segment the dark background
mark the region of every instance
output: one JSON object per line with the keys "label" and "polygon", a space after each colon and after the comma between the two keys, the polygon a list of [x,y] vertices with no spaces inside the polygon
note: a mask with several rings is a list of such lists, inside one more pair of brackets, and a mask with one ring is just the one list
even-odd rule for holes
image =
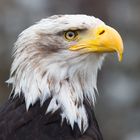
{"label": "dark background", "polygon": [[104,21],[118,30],[122,36],[124,43],[125,50],[123,62],[119,63],[117,60],[117,56],[111,55],[108,56],[102,69],[99,73],[98,82],[98,87],[100,95],[101,96],[97,96],[97,101],[95,109],[99,124],[103,133],[105,140],[140,140],[140,44],[140,0],[0,0],[0,106],[7,99],[10,92],[10,88],[8,88],[5,82],[8,79],[9,75],[10,66],[12,62],[11,56],[11,52],[13,45],[16,40],[19,33],[23,30],[36,22],[42,18],[45,18],[51,15],[56,14],[74,14],[79,13],[91,15],[98,17]]}

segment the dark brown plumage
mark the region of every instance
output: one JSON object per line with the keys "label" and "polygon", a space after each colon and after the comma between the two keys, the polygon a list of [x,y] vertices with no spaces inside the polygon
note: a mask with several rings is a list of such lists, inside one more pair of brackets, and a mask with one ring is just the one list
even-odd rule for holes
{"label": "dark brown plumage", "polygon": [[88,103],[84,103],[88,114],[89,126],[85,133],[83,135],[79,130],[79,129],[75,123],[74,127],[73,131],[70,126],[66,123],[66,119],[61,125],[61,119],[60,114],[61,110],[59,110],[53,114],[49,114],[45,115],[46,109],[49,103],[50,99],[44,103],[45,104],[41,107],[40,108],[40,103],[38,102],[27,111],[26,110],[24,99],[20,98],[15,98],[17,99],[9,99],[6,104],[3,105],[0,110],[0,140],[52,140],[102,140],[102,136],[97,123],[93,110],[90,108]]}

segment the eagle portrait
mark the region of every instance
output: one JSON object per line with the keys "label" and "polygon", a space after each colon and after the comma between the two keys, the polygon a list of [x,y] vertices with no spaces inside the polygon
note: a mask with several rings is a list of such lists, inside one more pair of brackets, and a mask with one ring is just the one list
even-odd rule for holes
{"label": "eagle portrait", "polygon": [[123,52],[123,43],[119,34],[116,30],[109,26],[99,19],[92,16],[82,15],[55,15],[42,20],[23,31],[19,36],[15,44],[13,51],[13,57],[14,59],[11,68],[10,77],[7,83],[12,85],[12,91],[9,99],[0,109],[0,140],[103,140],[96,118],[94,114],[94,107],[96,99],[96,93],[98,93],[96,85],[98,71],[101,67],[106,54],[116,52],[120,61],[122,60]]}

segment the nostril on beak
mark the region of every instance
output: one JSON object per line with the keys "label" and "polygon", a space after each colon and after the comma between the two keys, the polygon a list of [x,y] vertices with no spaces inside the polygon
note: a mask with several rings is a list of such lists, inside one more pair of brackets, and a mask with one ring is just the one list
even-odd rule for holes
{"label": "nostril on beak", "polygon": [[105,33],[105,30],[101,30],[103,31],[99,32],[99,35],[101,35]]}

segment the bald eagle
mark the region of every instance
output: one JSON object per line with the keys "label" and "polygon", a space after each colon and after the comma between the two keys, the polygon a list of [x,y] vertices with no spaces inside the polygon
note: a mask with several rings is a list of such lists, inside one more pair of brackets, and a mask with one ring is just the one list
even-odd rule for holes
{"label": "bald eagle", "polygon": [[0,140],[75,140],[102,140],[102,136],[97,122],[93,110],[96,98],[97,89],[96,84],[98,69],[100,69],[103,61],[106,54],[112,52],[117,52],[119,60],[122,61],[123,49],[123,43],[119,34],[116,30],[109,26],[99,19],[92,16],[82,15],[55,15],[40,21],[22,32],[14,46],[13,53],[14,58],[11,69],[10,77],[7,82],[12,85],[12,91],[9,99],[0,110]]}

